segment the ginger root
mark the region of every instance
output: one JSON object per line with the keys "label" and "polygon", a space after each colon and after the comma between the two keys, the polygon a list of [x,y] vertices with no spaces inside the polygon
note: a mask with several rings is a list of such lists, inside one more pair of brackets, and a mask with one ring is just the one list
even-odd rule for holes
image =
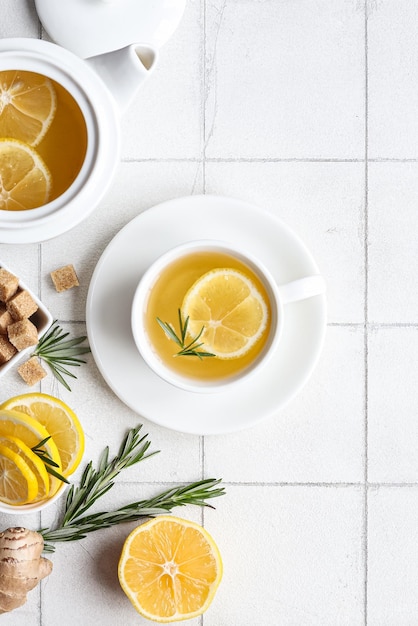
{"label": "ginger root", "polygon": [[13,527],[0,533],[0,614],[11,611],[21,606],[26,602],[27,592],[36,587],[39,581],[49,575],[52,570],[52,561],[41,556],[44,544],[43,537],[37,532],[20,527]]}

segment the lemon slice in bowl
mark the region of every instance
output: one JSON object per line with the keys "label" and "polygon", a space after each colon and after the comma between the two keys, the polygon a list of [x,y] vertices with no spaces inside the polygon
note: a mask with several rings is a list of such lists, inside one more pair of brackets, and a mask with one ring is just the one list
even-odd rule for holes
{"label": "lemon slice in bowl", "polygon": [[263,335],[267,329],[269,317],[268,306],[264,298],[251,279],[238,270],[227,268],[219,268],[207,272],[196,281],[186,294],[182,306],[182,314],[184,319],[189,318],[188,328],[190,335],[195,336],[205,327],[200,338],[206,349],[220,359],[235,359],[244,356]]}
{"label": "lemon slice in bowl", "polygon": [[[0,436],[14,436],[21,440],[30,448],[37,446],[42,441],[50,437],[50,433],[35,419],[24,413],[13,410],[7,410],[0,407]],[[56,463],[56,471],[62,474],[60,454],[57,447],[52,438],[49,438],[42,447],[53,462]],[[57,492],[62,483],[57,477],[50,476],[50,489],[48,495],[49,498]]]}
{"label": "lemon slice in bowl", "polygon": [[0,444],[0,500],[8,504],[17,506],[28,503],[34,500],[38,492],[38,483],[35,475],[24,460],[18,454],[7,447]]}
{"label": "lemon slice in bowl", "polygon": [[122,588],[138,612],[148,619],[165,623],[192,618],[202,614],[208,607],[213,599],[222,577],[222,560],[215,542],[208,532],[196,523],[172,516],[163,515],[137,527],[125,541],[118,567],[118,577]]}
{"label": "lemon slice in bowl", "polygon": [[52,186],[51,174],[39,154],[29,145],[15,139],[0,139],[0,210],[16,211],[37,208],[48,202]]}
{"label": "lemon slice in bowl", "polygon": [[50,395],[36,392],[21,395],[11,398],[2,404],[0,409],[14,410],[29,416],[34,419],[46,429],[51,436],[54,443],[57,447],[61,461],[61,473],[66,477],[73,473],[81,461],[84,451],[85,439],[82,427],[74,411],[64,402]]}
{"label": "lemon slice in bowl", "polygon": [[56,95],[52,82],[46,77],[37,73],[14,70],[0,71],[0,137],[8,137],[17,139],[33,146],[37,146],[42,140],[49,129],[54,118],[56,109]]}
{"label": "lemon slice in bowl", "polygon": [[0,435],[0,445],[8,448],[21,457],[29,467],[36,477],[38,485],[38,491],[36,496],[33,501],[37,501],[42,500],[49,496],[50,483],[47,470],[43,461],[20,439],[10,435],[7,437]]}

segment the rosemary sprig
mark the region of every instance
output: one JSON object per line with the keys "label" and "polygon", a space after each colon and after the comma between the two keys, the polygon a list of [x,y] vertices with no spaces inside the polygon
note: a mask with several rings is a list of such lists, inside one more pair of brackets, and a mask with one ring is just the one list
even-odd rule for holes
{"label": "rosemary sprig", "polygon": [[62,521],[56,528],[39,530],[45,540],[44,552],[52,552],[56,549],[52,544],[56,542],[73,541],[84,538],[88,533],[121,523],[135,521],[145,517],[150,517],[169,512],[175,507],[189,504],[201,506],[211,506],[205,501],[224,494],[224,487],[217,487],[221,480],[207,479],[184,486],[173,488],[163,492],[151,499],[138,501],[120,508],[112,512],[99,512],[86,515],[91,506],[114,485],[114,480],[123,468],[131,466],[157,453],[148,451],[150,444],[146,435],[140,437],[139,433],[142,425],[129,431],[123,442],[117,455],[109,463],[109,447],[105,448],[99,460],[97,469],[94,469],[91,462],[86,466],[78,487],[72,485],[68,492]]}
{"label": "rosemary sprig", "polygon": [[87,361],[85,361],[76,357],[90,352],[90,347],[80,345],[88,338],[84,336],[68,340],[65,340],[69,333],[64,331],[58,324],[56,319],[50,328],[47,332],[40,340],[31,356],[37,356],[41,359],[46,362],[53,374],[57,379],[67,390],[72,391],[64,376],[68,376],[72,378],[78,378],[66,368],[70,366],[79,366]]}
{"label": "rosemary sprig", "polygon": [[57,468],[60,466],[56,463],[55,463],[45,449],[41,448],[52,436],[48,436],[30,449],[43,461],[46,471],[50,474],[57,478],[61,481],[69,484],[69,481],[62,475],[53,468]]}
{"label": "rosemary sprig", "polygon": [[177,344],[181,349],[173,356],[196,356],[201,360],[205,357],[215,357],[215,354],[205,351],[198,350],[203,345],[203,342],[198,343],[205,327],[203,325],[197,336],[194,338],[186,345],[186,339],[189,321],[189,316],[187,316],[184,322],[182,317],[181,310],[178,308],[178,315],[180,332],[180,336],[177,335],[173,327],[170,323],[164,322],[159,318],[157,316],[157,321],[167,336]]}

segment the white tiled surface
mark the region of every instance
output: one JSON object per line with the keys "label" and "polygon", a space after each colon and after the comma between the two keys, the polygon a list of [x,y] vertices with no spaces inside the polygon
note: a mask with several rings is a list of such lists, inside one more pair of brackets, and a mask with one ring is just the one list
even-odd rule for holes
{"label": "white tiled surface", "polygon": [[[189,0],[180,28],[161,51],[159,64],[122,121],[122,162],[102,205],[78,228],[48,243],[15,247],[0,244],[0,257],[34,288],[66,329],[77,335],[85,330],[85,301],[90,278],[102,251],[119,229],[140,212],[161,201],[190,194],[213,193],[243,198],[284,219],[307,243],[329,284],[329,324],[323,355],[309,383],[287,407],[258,427],[228,436],[199,437],[174,433],[147,422],[130,410],[109,390],[90,356],[69,394],[48,377],[38,389],[59,395],[76,410],[86,430],[86,459],[96,458],[106,443],[115,446],[127,429],[141,421],[160,454],[127,473],[107,498],[109,507],[154,493],[169,484],[210,476],[223,477],[228,494],[216,503],[216,512],[184,509],[179,514],[203,522],[217,540],[224,558],[225,577],[210,610],[190,624],[198,626],[418,626],[418,458],[417,395],[418,313],[417,280],[418,116],[418,1],[406,0]],[[31,594],[25,607],[1,619],[5,625],[22,626],[145,624],[117,586],[116,563],[128,528],[120,527],[89,536],[83,543],[57,546],[52,577]],[[31,0],[0,0],[0,36],[44,37]],[[81,287],[58,296],[50,286],[49,271],[72,261],[80,276]],[[0,401],[27,389],[13,372],[0,383]],[[53,522],[56,509],[18,520],[33,528]],[[3,515],[2,527],[15,521]]]}

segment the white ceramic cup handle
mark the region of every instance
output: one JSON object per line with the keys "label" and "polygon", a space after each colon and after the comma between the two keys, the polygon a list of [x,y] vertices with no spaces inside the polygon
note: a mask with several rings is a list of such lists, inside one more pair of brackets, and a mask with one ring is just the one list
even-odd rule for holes
{"label": "white ceramic cup handle", "polygon": [[279,292],[284,304],[306,299],[318,295],[325,293],[326,289],[326,284],[322,275],[313,275],[290,282],[279,286]]}

